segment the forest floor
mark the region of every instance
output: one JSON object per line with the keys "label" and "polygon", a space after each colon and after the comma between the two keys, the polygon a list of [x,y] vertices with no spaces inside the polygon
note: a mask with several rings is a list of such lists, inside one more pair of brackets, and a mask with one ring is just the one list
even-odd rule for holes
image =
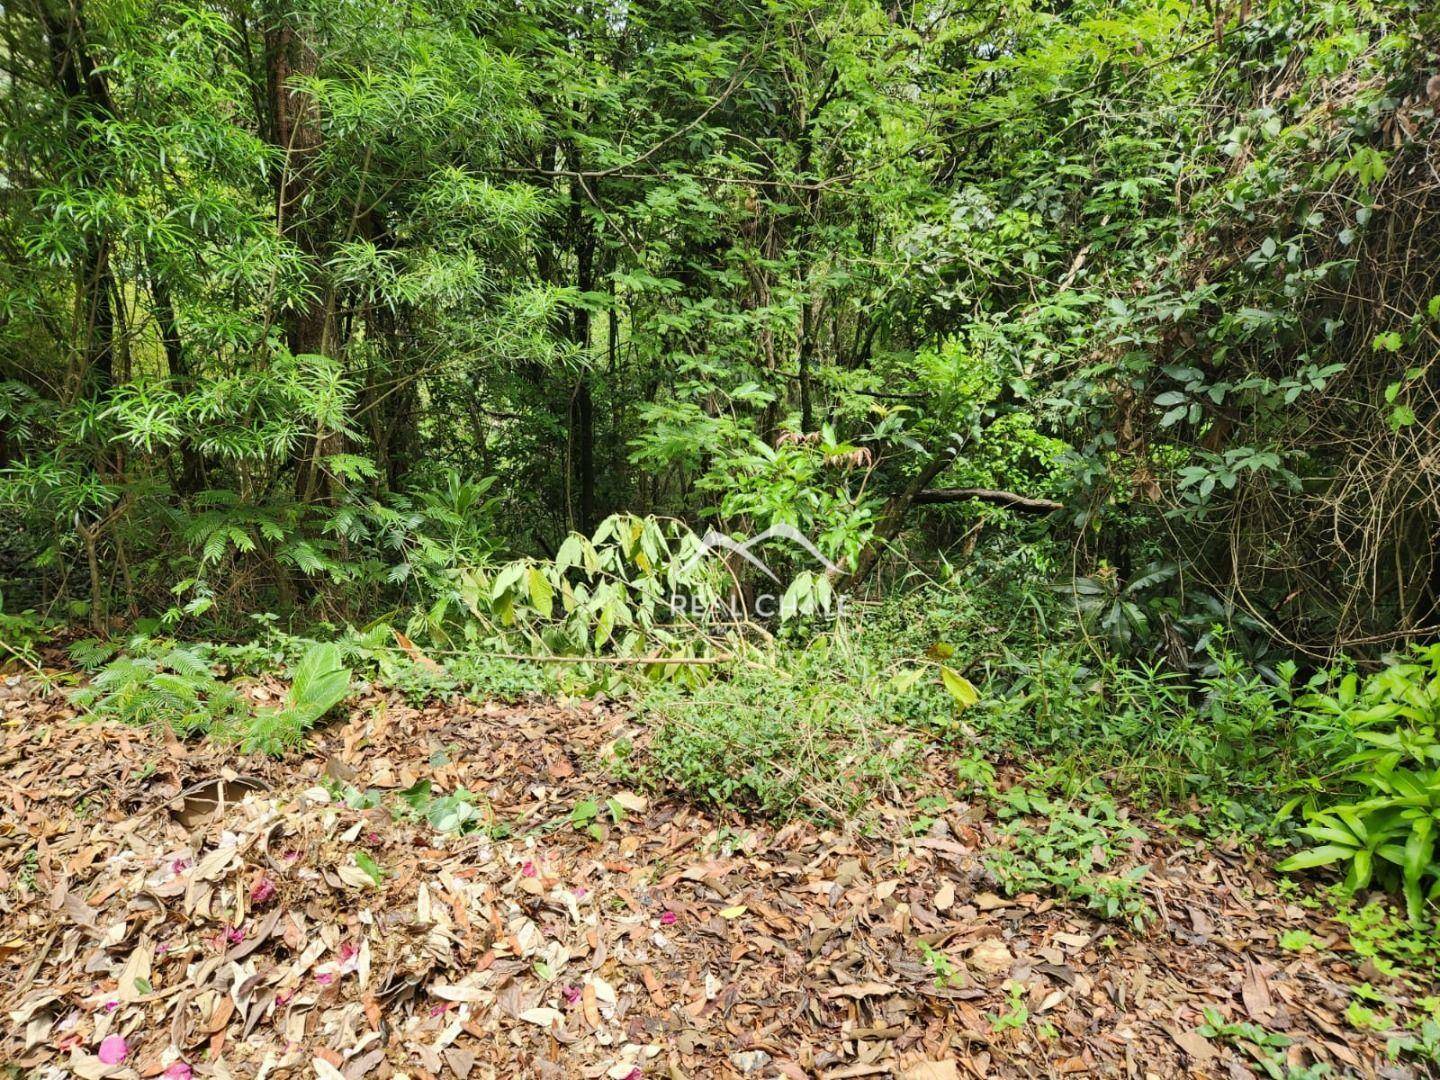
{"label": "forest floor", "polygon": [[[33,1076],[431,1077],[825,1077],[1284,1076],[1289,1065],[1324,1061],[1338,1074],[1411,1076],[1386,1060],[1384,1036],[1357,1032],[1344,1017],[1354,986],[1367,980],[1397,998],[1406,988],[1357,962],[1342,927],[1276,892],[1275,878],[1255,856],[1148,827],[1134,854],[1151,867],[1141,886],[1155,917],[1135,933],[1052,897],[997,895],[982,858],[999,839],[985,804],[954,801],[933,812],[880,807],[862,830],[748,823],[628,789],[598,764],[606,744],[639,733],[625,711],[592,705],[408,704],[372,691],[340,722],[318,731],[305,755],[276,762],[140,729],[79,723],[63,698],[15,677],[0,687],[0,1059]],[[438,794],[468,789],[484,829],[446,838],[405,812],[401,791],[427,779]],[[1267,1046],[1197,1032],[1205,1008],[1284,1036]],[[1278,942],[1295,929],[1312,933],[1315,945],[1296,953]]]}

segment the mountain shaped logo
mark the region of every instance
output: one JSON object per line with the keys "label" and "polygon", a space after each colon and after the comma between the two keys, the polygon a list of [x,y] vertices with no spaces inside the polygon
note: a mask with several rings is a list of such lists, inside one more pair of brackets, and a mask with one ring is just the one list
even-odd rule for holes
{"label": "mountain shaped logo", "polygon": [[683,568],[687,573],[693,570],[698,563],[712,553],[718,551],[731,551],[752,565],[778,584],[781,580],[751,549],[771,539],[779,538],[788,540],[800,546],[824,567],[828,573],[838,575],[843,572],[841,567],[829,559],[799,530],[789,524],[781,523],[772,526],[751,539],[741,542],[727,535],[714,530],[708,531],[701,540],[700,548]]}

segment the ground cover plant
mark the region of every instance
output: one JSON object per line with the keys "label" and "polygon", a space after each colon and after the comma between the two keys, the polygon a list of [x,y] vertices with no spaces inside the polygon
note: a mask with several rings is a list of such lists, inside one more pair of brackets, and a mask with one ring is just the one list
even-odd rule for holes
{"label": "ground cover plant", "polygon": [[1415,1075],[1440,1069],[1440,703],[1440,516],[1436,361],[1440,356],[1440,12],[1419,0],[981,4],[644,2],[32,0],[0,7],[0,830],[0,1063],[22,1076],[726,1076]]}

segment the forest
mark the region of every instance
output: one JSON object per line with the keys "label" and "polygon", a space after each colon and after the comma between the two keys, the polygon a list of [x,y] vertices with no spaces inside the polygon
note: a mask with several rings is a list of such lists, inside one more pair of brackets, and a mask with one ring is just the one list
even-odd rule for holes
{"label": "forest", "polygon": [[1424,0],[408,0],[0,0],[0,1077],[560,1078],[1423,1077],[1440,1071],[1440,9]]}

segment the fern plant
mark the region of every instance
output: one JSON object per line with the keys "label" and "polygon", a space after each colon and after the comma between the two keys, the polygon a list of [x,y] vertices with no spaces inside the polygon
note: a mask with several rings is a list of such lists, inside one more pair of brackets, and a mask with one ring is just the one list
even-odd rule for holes
{"label": "fern plant", "polygon": [[[98,671],[89,685],[74,693],[71,701],[91,716],[141,725],[163,725],[183,736],[204,736],[239,742],[246,751],[278,755],[299,745],[306,731],[347,696],[352,672],[342,664],[339,647],[333,643],[312,643],[296,664],[286,702],[280,707],[253,710],[237,689],[214,675],[210,662],[192,649],[137,638],[129,644],[133,652],[115,658]],[[81,653],[98,659],[106,654],[98,646],[87,646]]]}
{"label": "fern plant", "polygon": [[259,709],[248,723],[240,743],[248,751],[277,755],[298,745],[307,731],[330,710],[342,701],[349,692],[351,671],[341,663],[339,646],[330,642],[313,644],[304,654],[294,670],[286,703],[278,709]]}
{"label": "fern plant", "polygon": [[74,693],[72,702],[93,717],[144,725],[162,725],[186,736],[225,730],[243,722],[249,713],[243,698],[229,685],[215,678],[208,663],[192,651],[177,646],[162,646],[152,655],[122,655],[97,672],[89,685]]}

